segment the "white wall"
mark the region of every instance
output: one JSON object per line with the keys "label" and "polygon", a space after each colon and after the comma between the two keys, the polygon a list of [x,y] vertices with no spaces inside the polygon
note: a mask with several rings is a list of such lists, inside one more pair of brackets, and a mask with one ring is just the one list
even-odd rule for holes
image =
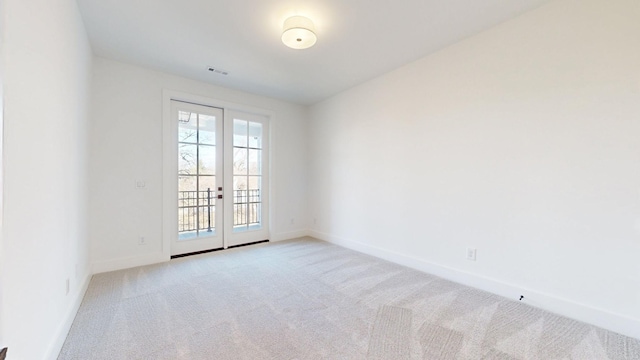
{"label": "white wall", "polygon": [[[524,293],[526,302],[640,338],[640,20],[640,3],[636,0],[564,0],[555,2],[320,103],[311,108],[309,185],[311,227],[315,236],[424,269],[514,298]],[[478,248],[476,263],[465,259],[466,247]]]}
{"label": "white wall", "polygon": [[[271,202],[275,209],[271,216],[272,241],[305,235],[307,231],[306,162],[307,154],[307,109],[301,106],[219,87],[147,69],[100,58],[94,58],[94,66],[91,141],[91,161],[90,232],[92,261],[96,272],[104,271],[162,261],[162,138],[162,90],[166,89],[273,111],[275,116],[270,125],[272,135],[271,162]],[[146,180],[146,190],[136,190],[133,185],[136,179]],[[138,245],[138,235],[146,236],[147,245]]]}
{"label": "white wall", "polygon": [[[5,0],[2,20],[4,76],[4,145],[3,154],[4,176],[4,209],[2,243],[2,275],[3,287],[1,316],[2,342],[9,347],[9,356],[13,359],[44,359],[56,357],[68,330],[88,280],[88,243],[86,235],[86,192],[88,111],[92,54],[75,0],[44,1]],[[66,279],[70,280],[70,293],[66,293]]]}

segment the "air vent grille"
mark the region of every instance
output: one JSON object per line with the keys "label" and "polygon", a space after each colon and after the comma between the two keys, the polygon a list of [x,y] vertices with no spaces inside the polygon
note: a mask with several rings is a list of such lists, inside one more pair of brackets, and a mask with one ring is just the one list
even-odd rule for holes
{"label": "air vent grille", "polygon": [[225,70],[219,68],[215,68],[210,66],[206,69],[211,72],[222,75],[226,75],[225,76],[229,74],[229,72]]}

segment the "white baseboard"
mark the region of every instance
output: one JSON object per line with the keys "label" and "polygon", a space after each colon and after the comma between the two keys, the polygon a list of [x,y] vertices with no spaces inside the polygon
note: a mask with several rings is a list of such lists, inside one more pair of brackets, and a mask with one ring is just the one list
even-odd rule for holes
{"label": "white baseboard", "polygon": [[91,274],[87,274],[84,279],[80,288],[75,294],[75,298],[67,310],[63,322],[59,325],[54,337],[47,350],[45,359],[52,360],[56,360],[58,357],[77,313],[87,290],[92,276]]}
{"label": "white baseboard", "polygon": [[635,338],[640,339],[640,320],[631,318],[605,310],[530,289],[524,288],[497,280],[426,261],[417,258],[378,247],[320,232],[310,229],[309,236],[392,262],[447,279],[452,281],[499,295],[511,299],[517,300],[520,295],[524,295],[523,302],[533,306],[564,316]]}
{"label": "white baseboard", "polygon": [[[157,252],[156,253],[120,258],[93,262],[91,268],[93,274],[108,272],[159,263],[171,260],[168,254]],[[271,235],[270,240],[274,242],[309,236],[309,231],[305,229],[295,231],[273,234]]]}
{"label": "white baseboard", "polygon": [[276,234],[272,234],[270,241],[274,242],[288,240],[302,237],[309,236],[309,230],[307,229],[301,229],[303,230],[299,230],[281,233]]}
{"label": "white baseboard", "polygon": [[169,261],[171,259],[168,255],[161,252],[157,252],[155,253],[128,257],[94,262],[92,265],[92,273],[95,274],[131,268]]}

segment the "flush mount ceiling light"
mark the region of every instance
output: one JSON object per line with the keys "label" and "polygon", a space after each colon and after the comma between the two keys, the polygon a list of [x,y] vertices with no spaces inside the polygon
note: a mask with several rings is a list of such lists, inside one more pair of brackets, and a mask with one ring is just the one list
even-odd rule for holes
{"label": "flush mount ceiling light", "polygon": [[314,45],[317,40],[313,23],[310,19],[300,16],[293,16],[286,19],[283,26],[282,41],[286,46],[295,49],[305,49]]}

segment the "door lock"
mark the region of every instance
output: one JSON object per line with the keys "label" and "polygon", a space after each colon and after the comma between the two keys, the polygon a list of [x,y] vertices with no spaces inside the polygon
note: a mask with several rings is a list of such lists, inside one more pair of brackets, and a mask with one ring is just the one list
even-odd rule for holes
{"label": "door lock", "polygon": [[219,199],[223,199],[223,195],[219,194],[221,195],[217,195],[218,200]]}

